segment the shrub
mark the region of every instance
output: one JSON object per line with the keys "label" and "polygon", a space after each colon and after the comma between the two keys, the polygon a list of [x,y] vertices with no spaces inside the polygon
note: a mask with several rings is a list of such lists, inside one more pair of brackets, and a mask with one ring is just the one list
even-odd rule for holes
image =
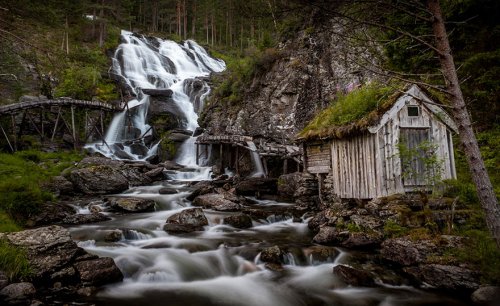
{"label": "shrub", "polygon": [[11,281],[20,279],[21,278],[25,278],[30,276],[32,272],[24,250],[18,247],[13,246],[4,239],[0,239],[0,271],[3,271]]}

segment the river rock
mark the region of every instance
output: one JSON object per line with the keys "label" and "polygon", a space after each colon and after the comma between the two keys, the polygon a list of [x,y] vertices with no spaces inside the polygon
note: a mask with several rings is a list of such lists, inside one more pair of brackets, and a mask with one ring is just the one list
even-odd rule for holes
{"label": "river rock", "polygon": [[152,179],[156,180],[160,180],[164,178],[163,171],[164,169],[161,167],[157,167],[159,168],[152,169],[144,174]]}
{"label": "river rock", "polygon": [[155,207],[155,201],[148,199],[139,198],[125,197],[119,197],[115,198],[109,198],[109,204],[111,208],[124,212],[130,213],[143,212],[154,211]]}
{"label": "river rock", "polygon": [[235,187],[237,195],[252,196],[264,194],[273,195],[277,195],[277,185],[278,180],[274,178],[250,178],[239,182]]}
{"label": "river rock", "polygon": [[53,192],[57,195],[72,195],[74,192],[75,186],[74,188],[73,183],[66,178],[62,176],[56,176],[52,178],[51,178],[50,182],[49,182],[47,187]]}
{"label": "river rock", "polygon": [[413,241],[406,237],[388,239],[382,243],[380,252],[382,257],[386,260],[397,263],[403,266],[410,266],[425,262],[427,256],[435,252],[437,247],[433,242],[426,240]]}
{"label": "river rock", "polygon": [[203,195],[211,193],[214,191],[214,187],[212,185],[210,181],[203,181],[199,182],[193,186],[194,190],[191,194],[186,197],[187,200],[192,201],[197,197],[201,195]]}
{"label": "river rock", "polygon": [[122,239],[123,233],[122,231],[117,229],[118,230],[112,230],[106,231],[104,238],[104,241],[109,242],[114,242],[119,241]]}
{"label": "river rock", "polygon": [[177,194],[178,192],[178,190],[174,188],[166,187],[159,189],[158,193],[164,195]]}
{"label": "river rock", "polygon": [[128,189],[129,185],[127,178],[119,171],[107,165],[99,165],[72,171],[69,176],[70,181],[73,183],[78,190],[86,194],[100,194],[119,193]]}
{"label": "river rock", "polygon": [[219,194],[206,194],[197,197],[194,199],[193,204],[195,206],[199,206],[219,211],[238,211],[241,207],[240,205],[231,201],[225,199],[223,195]]}
{"label": "river rock", "polygon": [[337,242],[338,242],[338,238],[339,232],[335,227],[327,226],[322,226],[319,230],[319,232],[314,236],[313,240],[315,243],[324,244],[333,244]]}
{"label": "river rock", "polygon": [[273,264],[282,264],[284,261],[285,252],[278,246],[277,245],[270,247],[266,248],[261,252],[260,259],[263,262]]}
{"label": "river rock", "polygon": [[483,286],[473,292],[471,296],[471,300],[477,305],[493,306],[498,304],[500,301],[500,287],[496,286]]}
{"label": "river rock", "polygon": [[478,289],[480,285],[479,273],[464,267],[436,264],[426,264],[416,267],[407,267],[402,269],[417,280],[428,285],[441,289],[450,290],[465,290],[470,291]]}
{"label": "river rock", "polygon": [[159,166],[163,166],[165,169],[170,170],[179,170],[185,167],[172,161],[167,160],[159,164]]}
{"label": "river rock", "polygon": [[23,248],[26,250],[28,259],[35,278],[42,279],[65,267],[69,263],[77,256],[85,253],[82,249],[78,248],[74,241],[72,240],[68,231],[62,227],[56,225],[52,226],[5,234],[5,236],[10,243]]}
{"label": "river rock", "polygon": [[99,213],[93,213],[89,214],[76,214],[66,217],[61,223],[68,224],[76,225],[81,224],[85,224],[99,222],[110,220],[111,218],[103,214]]}
{"label": "river rock", "polygon": [[384,224],[380,218],[378,218],[368,215],[366,215],[354,214],[350,216],[350,219],[353,223],[362,228],[368,228],[372,230],[381,228]]}
{"label": "river rock", "polygon": [[365,271],[356,269],[346,265],[338,265],[333,268],[333,274],[337,276],[341,281],[348,285],[357,287],[361,286],[366,287],[370,287],[375,286],[374,280],[370,273]]}
{"label": "river rock", "polygon": [[25,305],[29,304],[28,300],[36,294],[36,290],[33,284],[28,282],[22,282],[20,283],[14,283],[7,286],[0,291],[0,301],[3,300],[9,304],[16,305]]}
{"label": "river rock", "polygon": [[78,262],[74,265],[80,276],[81,282],[86,286],[98,286],[110,283],[119,282],[123,280],[123,275],[114,262],[112,258],[106,257],[100,258]]}
{"label": "river rock", "polygon": [[23,248],[26,252],[26,256],[29,262],[32,272],[30,279],[34,284],[44,289],[61,287],[69,288],[71,287],[70,291],[75,290],[85,283],[102,285],[109,282],[120,281],[123,277],[112,259],[104,257],[100,258],[95,255],[87,253],[72,240],[68,230],[60,226],[51,226],[11,233],[4,234],[0,234],[0,238],[6,239],[11,244]]}
{"label": "river rock", "polygon": [[[382,243],[383,239],[383,235],[379,233],[375,232],[369,232],[371,233],[363,232],[349,232],[348,237],[346,240],[340,242],[340,245],[347,248],[358,248],[358,249],[378,247]],[[338,235],[341,237],[343,235]]]}
{"label": "river rock", "polygon": [[71,216],[75,214],[75,210],[74,208],[62,203],[45,203],[40,206],[39,212],[29,217],[27,221],[27,226],[32,227],[39,226],[43,226],[63,222],[64,219]]}
{"label": "river rock", "polygon": [[248,215],[244,214],[238,214],[240,215],[235,215],[226,217],[223,219],[223,223],[226,224],[230,225],[234,227],[243,229],[252,227],[252,221],[250,217]]}
{"label": "river rock", "polygon": [[166,221],[166,223],[164,226],[164,230],[168,232],[190,232],[204,229],[203,226],[208,225],[208,221],[201,208],[189,208],[191,209],[186,209],[169,217]]}

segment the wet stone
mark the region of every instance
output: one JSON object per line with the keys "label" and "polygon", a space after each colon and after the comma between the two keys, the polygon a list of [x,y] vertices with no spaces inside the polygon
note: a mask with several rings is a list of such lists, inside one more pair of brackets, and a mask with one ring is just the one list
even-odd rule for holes
{"label": "wet stone", "polygon": [[223,223],[226,224],[230,225],[234,227],[243,229],[244,228],[248,228],[252,227],[252,222],[251,218],[248,215],[242,214],[239,215],[229,216],[223,219]]}
{"label": "wet stone", "polygon": [[365,287],[371,287],[375,285],[373,278],[370,273],[350,267],[346,265],[338,265],[333,268],[333,274],[335,275],[346,284],[358,287],[360,286]]}

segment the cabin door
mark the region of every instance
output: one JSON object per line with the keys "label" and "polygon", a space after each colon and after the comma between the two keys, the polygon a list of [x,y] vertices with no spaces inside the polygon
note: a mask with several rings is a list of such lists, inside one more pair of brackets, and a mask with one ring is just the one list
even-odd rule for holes
{"label": "cabin door", "polygon": [[400,145],[399,149],[400,153],[403,184],[405,187],[420,186],[425,186],[431,181],[429,175],[433,175],[429,171],[428,167],[430,155],[428,154],[432,154],[429,149],[429,128],[400,128]]}

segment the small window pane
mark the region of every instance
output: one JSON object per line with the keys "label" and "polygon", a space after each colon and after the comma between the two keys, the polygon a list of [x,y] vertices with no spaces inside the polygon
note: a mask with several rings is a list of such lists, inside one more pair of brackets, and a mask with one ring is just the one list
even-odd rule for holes
{"label": "small window pane", "polygon": [[412,117],[416,117],[419,116],[419,107],[417,106],[409,106],[407,107],[408,111],[408,116]]}

